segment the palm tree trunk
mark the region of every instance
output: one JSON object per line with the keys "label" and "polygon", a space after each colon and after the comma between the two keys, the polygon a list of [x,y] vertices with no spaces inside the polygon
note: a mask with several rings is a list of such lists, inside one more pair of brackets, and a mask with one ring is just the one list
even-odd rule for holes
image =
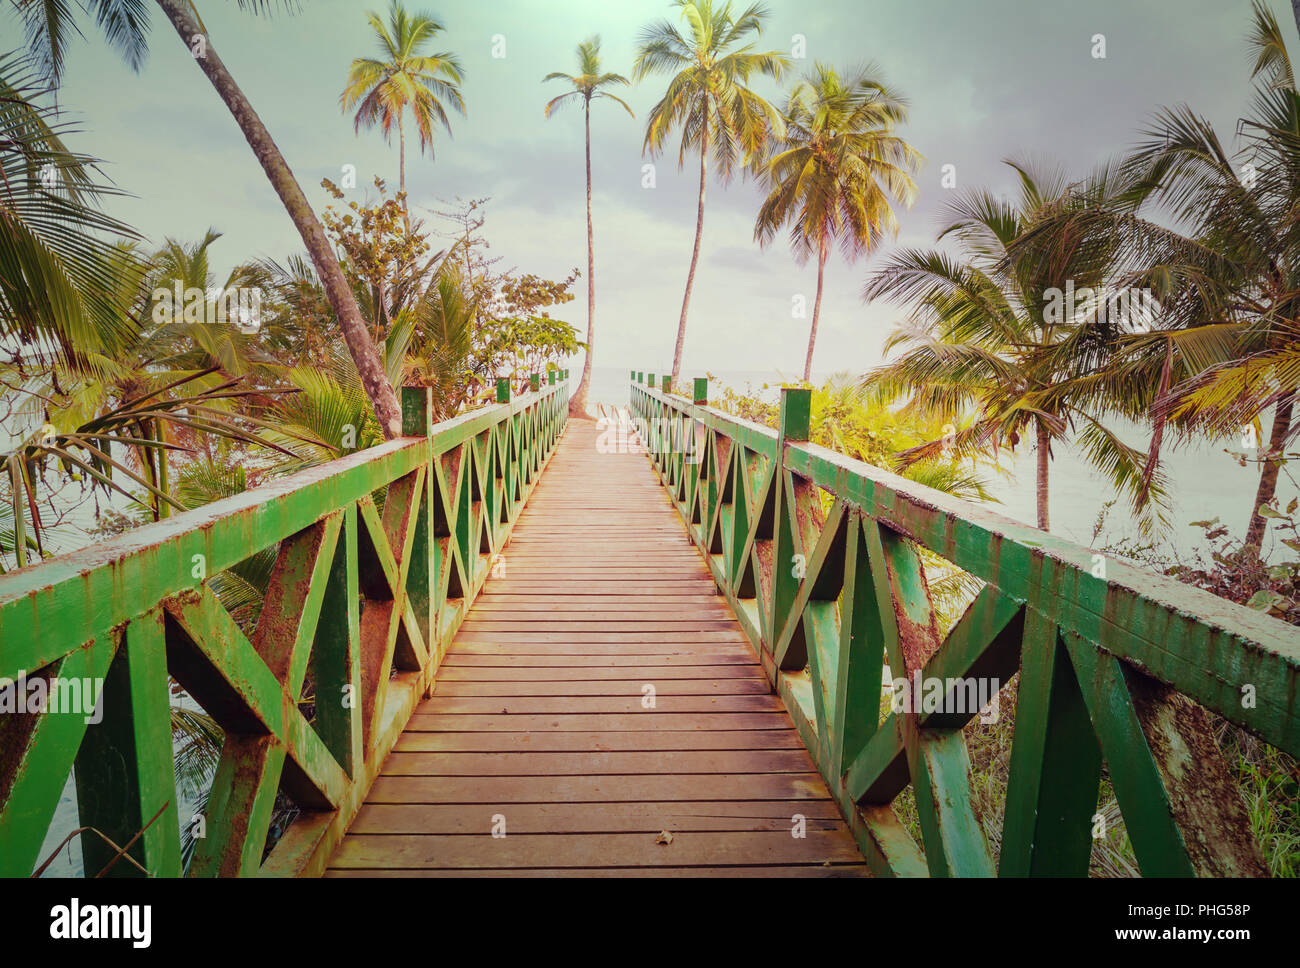
{"label": "palm tree trunk", "polygon": [[707,115],[701,132],[700,149],[700,183],[698,201],[697,224],[692,257],[685,290],[675,348],[671,379],[673,387],[679,385],[688,308],[699,256],[705,206],[708,139]]}
{"label": "palm tree trunk", "polygon": [[587,401],[593,357],[594,343],[594,250],[591,195],[592,195],[590,120],[590,98],[585,102],[586,157],[586,205],[587,227],[588,269],[588,319],[587,342],[583,369],[579,384],[569,404],[570,416],[587,417]]}
{"label": "palm tree trunk", "polygon": [[400,112],[398,117],[399,133],[399,191],[402,196],[402,205],[405,230],[409,235],[410,229],[409,210],[405,182],[404,143],[404,130],[403,117]]}
{"label": "palm tree trunk", "polygon": [[822,301],[824,278],[824,267],[827,256],[826,241],[823,237],[819,242],[818,263],[817,286],[807,351],[803,377],[804,383],[810,383],[813,356],[818,327],[820,307]]}
{"label": "palm tree trunk", "polygon": [[1044,531],[1050,531],[1049,507],[1050,435],[1047,430],[1045,422],[1039,419],[1036,424],[1037,466],[1036,489],[1037,527]]}
{"label": "palm tree trunk", "polygon": [[1258,555],[1261,549],[1266,530],[1266,519],[1259,514],[1259,508],[1273,499],[1280,472],[1281,458],[1285,442],[1292,420],[1296,395],[1294,391],[1278,402],[1273,420],[1270,436],[1269,450],[1265,457],[1244,543],[1244,550]]}
{"label": "palm tree trunk", "polygon": [[[196,61],[232,114],[299,232],[325,289],[364,388],[370,399],[380,427],[387,439],[401,434],[401,409],[357,305],[323,229],[286,161],[264,125],[217,54],[212,44],[207,42],[203,56]],[[194,36],[203,33],[193,18],[186,0],[155,0],[188,48]]]}

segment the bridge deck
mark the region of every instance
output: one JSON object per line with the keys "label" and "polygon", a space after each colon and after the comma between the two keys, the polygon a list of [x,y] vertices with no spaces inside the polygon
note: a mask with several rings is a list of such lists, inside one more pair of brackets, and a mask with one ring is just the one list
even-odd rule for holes
{"label": "bridge deck", "polygon": [[[418,707],[329,866],[328,876],[423,875],[858,875],[866,873],[860,855],[792,723],[765,678],[733,615],[720,597],[644,456],[596,453],[596,424],[574,420],[523,513],[505,552],[505,574],[490,579],[444,659],[434,696]],[[806,837],[792,837],[795,814],[806,818]]]}

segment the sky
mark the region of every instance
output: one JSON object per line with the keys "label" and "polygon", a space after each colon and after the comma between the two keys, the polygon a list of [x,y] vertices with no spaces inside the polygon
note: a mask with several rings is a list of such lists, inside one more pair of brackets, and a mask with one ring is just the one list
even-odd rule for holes
{"label": "sky", "polygon": [[[1211,120],[1228,141],[1249,97],[1249,0],[772,0],[761,47],[789,53],[800,36],[807,56],[794,62],[798,73],[823,60],[843,70],[873,62],[910,103],[910,120],[902,132],[926,158],[915,206],[899,213],[899,239],[851,266],[831,257],[814,371],[863,370],[880,361],[883,340],[902,313],[890,304],[864,305],[861,287],[893,247],[932,245],[949,192],[941,183],[945,164],[955,166],[957,186],[1015,192],[1006,157],[1044,159],[1079,175],[1133,143],[1158,106],[1186,103]],[[576,109],[544,119],[544,104],[566,88],[541,80],[550,71],[577,73],[575,46],[593,34],[602,36],[604,68],[629,75],[642,26],[677,14],[664,0],[479,0],[408,5],[435,15],[446,27],[435,48],[456,52],[465,68],[466,117],[452,115],[453,137],[439,132],[433,159],[408,142],[407,193],[417,215],[459,198],[488,198],[485,234],[500,265],[557,279],[586,264],[582,116]],[[105,159],[104,172],[131,197],[112,199],[107,208],[156,243],[167,237],[195,241],[210,225],[225,234],[211,251],[215,267],[301,251],[301,242],[231,117],[170,26],[155,9],[149,57],[139,74],[128,68],[85,21],[86,41],[73,41],[60,102],[82,129],[69,140],[73,148]],[[695,225],[698,167],[677,170],[676,151],[655,161],[655,188],[644,188],[643,119],[665,88],[666,78],[653,76],[618,93],[634,108],[635,120],[610,100],[593,105],[597,365],[662,373],[669,369]],[[358,186],[349,197],[373,199],[375,174],[397,186],[397,148],[374,130],[357,133],[338,105],[349,63],[376,50],[364,14],[383,5],[355,0],[304,0],[301,12],[260,18],[238,12],[232,0],[197,0],[210,40],[257,110],[318,210],[330,201],[319,183],[355,164]],[[740,180],[709,186],[701,261],[691,302],[683,376],[741,370],[800,375],[809,321],[792,316],[796,295],[812,304],[816,265],[797,266],[782,237],[764,251],[753,241],[753,221],[762,197],[756,184]],[[557,315],[586,330],[585,285]],[[0,49],[18,46],[22,38],[11,18],[0,15]],[[1288,3],[1271,4],[1293,45],[1296,31]],[[754,87],[775,100],[780,87],[764,78]],[[1105,58],[1095,57],[1097,34],[1105,37]]]}

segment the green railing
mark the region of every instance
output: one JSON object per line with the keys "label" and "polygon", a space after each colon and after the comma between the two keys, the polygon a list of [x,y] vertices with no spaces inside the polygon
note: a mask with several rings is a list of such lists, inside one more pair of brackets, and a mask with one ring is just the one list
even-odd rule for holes
{"label": "green railing", "polygon": [[[539,386],[512,402],[506,381],[498,382],[498,404],[432,425],[430,390],[403,390],[405,436],[0,578],[0,688],[43,678],[68,696],[73,685],[102,682],[99,714],[89,718],[53,701],[0,716],[0,876],[31,875],[73,765],[81,827],[85,873],[140,874],[113,846],[127,847],[131,858],[153,876],[181,874],[180,822],[199,833],[189,871],[194,875],[311,874],[321,871],[419,700],[427,693],[447,648],[555,447],[567,417],[567,370],[559,385]],[[224,730],[224,743],[202,818],[180,817],[170,729],[170,676],[194,699]],[[247,637],[213,591],[210,578],[270,547],[275,561],[254,632]],[[276,794],[284,793],[301,811],[264,859]]]}
{"label": "green railing", "polygon": [[[1143,875],[1267,875],[1244,805],[1212,734],[1209,710],[1292,755],[1300,755],[1300,632],[1285,623],[807,442],[810,391],[782,390],[779,432],[708,408],[706,381],[697,380],[692,398],[676,396],[634,372],[630,403],[657,472],[796,724],[873,869],[881,873],[949,875],[1087,875],[1104,766]],[[1019,672],[1004,819],[996,862],[972,802],[970,764],[963,726],[981,713],[970,700],[972,684],[1009,681]],[[931,552],[983,583],[973,602],[943,635],[931,598],[924,564]],[[922,843],[900,821],[893,802],[911,786]],[[882,657],[894,679],[893,708],[882,720]]]}

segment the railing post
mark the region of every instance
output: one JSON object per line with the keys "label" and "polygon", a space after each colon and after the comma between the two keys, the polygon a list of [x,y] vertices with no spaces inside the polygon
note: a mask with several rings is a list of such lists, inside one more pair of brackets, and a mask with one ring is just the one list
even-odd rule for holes
{"label": "railing post", "polygon": [[653,373],[649,373],[647,376],[646,384],[652,391],[655,386],[655,379]]}
{"label": "railing post", "polygon": [[763,647],[771,653],[785,626],[790,608],[798,593],[798,587],[802,579],[793,568],[798,547],[797,536],[794,544],[789,544],[790,538],[780,524],[787,517],[784,468],[786,463],[785,448],[787,442],[806,442],[810,435],[811,389],[799,387],[781,387],[776,463],[773,485],[776,489],[775,518],[779,525],[775,528],[773,552],[773,587],[769,602],[769,627],[773,641],[763,643]]}
{"label": "railing post", "polygon": [[809,440],[810,426],[811,389],[800,387],[782,387],[780,405],[780,434],[782,449],[778,450],[778,463],[783,467],[784,461],[783,445],[786,441],[805,442]]}
{"label": "railing post", "polygon": [[662,376],[662,392],[665,394],[669,394],[671,387],[671,376]]}
{"label": "railing post", "polygon": [[431,433],[433,423],[432,414],[432,388],[416,386],[404,386],[401,391],[402,419],[402,436],[428,437]]}
{"label": "railing post", "polygon": [[510,378],[498,378],[496,382],[496,401],[499,403],[509,403],[511,396]]}
{"label": "railing post", "polygon": [[530,374],[529,381],[531,391],[536,392],[540,390],[540,375],[535,372]]}
{"label": "railing post", "polygon": [[555,386],[557,381],[556,382],[557,371],[553,369],[548,371],[548,384],[551,386]]}
{"label": "railing post", "polygon": [[705,406],[708,402],[708,380],[704,377],[698,377],[694,379],[693,403],[698,406]]}

